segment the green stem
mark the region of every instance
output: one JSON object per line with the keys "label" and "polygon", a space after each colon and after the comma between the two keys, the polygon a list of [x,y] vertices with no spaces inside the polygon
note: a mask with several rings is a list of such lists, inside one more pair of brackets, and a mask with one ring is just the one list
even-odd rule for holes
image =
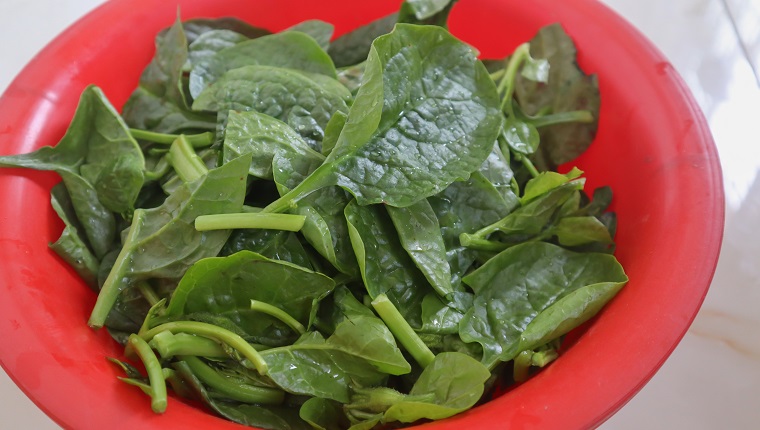
{"label": "green stem", "polygon": [[232,214],[225,214],[203,215],[196,218],[195,223],[196,231],[236,229],[263,229],[293,231],[298,231],[303,227],[305,220],[305,216],[298,215],[271,213],[236,213]]}
{"label": "green stem", "polygon": [[197,357],[191,356],[184,356],[180,359],[185,362],[196,377],[211,388],[231,399],[242,402],[258,404],[273,405],[281,404],[284,400],[284,392],[278,389],[266,387],[261,387],[244,383],[238,383],[220,374]]}
{"label": "green stem", "polygon": [[[160,144],[172,144],[181,135],[160,133],[137,129],[130,128],[130,133],[133,138]],[[199,133],[201,134],[190,135],[186,135],[185,138],[190,145],[196,148],[208,146],[214,142],[214,133],[210,132]]]}
{"label": "green stem", "polygon": [[577,110],[575,111],[571,111],[545,115],[530,118],[529,122],[537,128],[559,124],[576,122],[579,123],[592,123],[594,120],[592,113],[586,110]]}
{"label": "green stem", "polygon": [[146,281],[141,281],[136,284],[136,286],[140,292],[146,300],[152,307],[156,305],[161,299],[155,292],[150,284]]}
{"label": "green stem", "polygon": [[253,365],[258,372],[262,375],[266,375],[268,371],[268,366],[257,350],[240,336],[228,330],[212,324],[194,321],[175,321],[162,324],[151,329],[142,334],[143,339],[150,341],[154,336],[163,331],[169,331],[174,334],[179,333],[186,333],[193,334],[210,338],[226,344],[236,350]]}
{"label": "green stem", "polygon": [[290,327],[300,335],[304,334],[306,331],[305,327],[298,321],[286,312],[279,308],[265,302],[255,300],[251,300],[251,310],[264,313],[278,319]]}
{"label": "green stem", "polygon": [[538,367],[544,367],[557,358],[558,358],[558,352],[554,349],[548,349],[540,351],[534,353],[531,358],[531,365]]}
{"label": "green stem", "polygon": [[171,167],[166,156],[163,156],[157,163],[152,171],[145,170],[144,175],[146,181],[154,181],[159,179],[166,175]]}
{"label": "green stem", "polygon": [[148,374],[151,390],[150,396],[152,410],[157,413],[162,413],[166,410],[167,402],[167,396],[166,385],[161,365],[158,359],[148,344],[142,338],[135,334],[131,334],[128,341],[143,363]]}
{"label": "green stem", "polygon": [[526,168],[533,178],[537,177],[540,174],[528,157],[524,155],[518,153],[514,153],[515,160],[521,162],[525,168]]}
{"label": "green stem", "polygon": [[459,239],[462,246],[472,249],[487,251],[501,252],[513,245],[504,242],[492,241],[479,237],[475,234],[461,233]]}
{"label": "green stem", "polygon": [[329,180],[331,164],[324,164],[313,172],[305,179],[295,187],[284,195],[267,206],[262,211],[262,213],[282,213],[294,207],[299,200],[307,196],[313,192],[324,187],[332,185]]}
{"label": "green stem", "polygon": [[522,351],[514,358],[513,375],[513,379],[517,382],[522,382],[528,379],[530,366],[531,366],[531,358],[534,352],[530,351]]}
{"label": "green stem", "polygon": [[208,338],[185,333],[180,333],[174,334],[168,331],[163,331],[155,335],[149,343],[151,347],[158,351],[162,358],[166,359],[178,355],[187,355],[200,356],[212,358],[228,358],[229,356],[221,345],[217,342]]}
{"label": "green stem", "polygon": [[192,398],[193,393],[191,389],[187,385],[179,373],[172,369],[168,368],[162,368],[163,372],[164,378],[169,384],[174,392],[179,396],[183,398]]}
{"label": "green stem", "polygon": [[128,255],[131,249],[130,244],[135,241],[138,234],[142,226],[145,215],[144,209],[136,209],[133,215],[132,223],[130,227],[124,244],[109,274],[100,291],[88,321],[88,325],[93,328],[98,329],[103,326],[107,317],[121,292],[126,286],[125,279],[128,279],[128,266],[129,260]]}
{"label": "green stem", "polygon": [[503,90],[504,92],[501,107],[502,111],[506,110],[506,111],[510,117],[514,117],[514,109],[511,102],[514,93],[516,76],[519,68],[527,57],[530,55],[530,46],[528,43],[524,43],[516,48],[509,60],[504,74],[498,88],[500,95]]}
{"label": "green stem", "polygon": [[184,135],[180,135],[172,144],[169,151],[168,160],[175,170],[180,178],[185,182],[191,182],[207,174],[208,170],[202,159],[196,154],[192,147],[188,142]]}
{"label": "green stem", "polygon": [[412,328],[385,294],[379,294],[371,303],[372,306],[396,338],[420,365],[425,368],[434,360],[435,356],[415,332]]}

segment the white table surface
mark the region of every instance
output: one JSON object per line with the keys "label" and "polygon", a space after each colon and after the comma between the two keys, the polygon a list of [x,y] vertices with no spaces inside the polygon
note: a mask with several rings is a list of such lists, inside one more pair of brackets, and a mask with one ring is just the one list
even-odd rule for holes
{"label": "white table surface", "polygon": [[[603,425],[601,429],[760,429],[760,257],[760,134],[760,0],[603,0],[646,34],[663,51],[688,84],[705,113],[716,141],[723,166],[726,196],[726,228],[721,257],[713,284],[703,306],[694,323],[674,353],[648,385],[619,412]],[[47,42],[80,17],[104,0],[0,0],[0,17],[4,18],[0,32],[0,93],[21,69]],[[0,369],[0,430],[19,429],[47,430],[60,428],[41,412]]]}

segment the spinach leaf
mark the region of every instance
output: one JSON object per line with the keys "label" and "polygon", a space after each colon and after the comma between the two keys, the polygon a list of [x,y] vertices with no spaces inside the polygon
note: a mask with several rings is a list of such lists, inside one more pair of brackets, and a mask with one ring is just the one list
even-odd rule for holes
{"label": "spinach leaf", "polygon": [[398,22],[403,23],[423,25],[434,25],[446,28],[448,27],[448,19],[450,12],[457,0],[407,0],[402,3],[399,11]]}
{"label": "spinach leaf", "polygon": [[243,156],[211,171],[204,176],[193,182],[183,184],[157,208],[136,210],[130,229],[116,263],[100,293],[88,323],[93,327],[101,327],[109,311],[122,291],[133,286],[134,282],[150,278],[179,279],[193,263],[203,258],[217,255],[229,236],[230,230],[221,230],[198,232],[194,226],[195,218],[199,215],[240,212],[245,194],[246,177],[251,158]]}
{"label": "spinach leaf", "polygon": [[231,111],[228,117],[224,140],[223,161],[227,162],[244,154],[252,153],[252,163],[249,169],[249,174],[264,179],[273,179],[272,168],[274,158],[285,157],[289,159],[315,159],[314,164],[321,164],[325,157],[316,152],[288,125],[270,116],[255,111],[239,112]]}
{"label": "spinach leaf", "polygon": [[[306,220],[301,232],[309,243],[340,272],[352,276],[358,276],[359,272],[349,237],[347,225],[343,210],[350,200],[349,196],[341,188],[334,186],[316,191],[300,201],[297,207],[289,209],[291,213],[305,216]],[[292,155],[284,152],[282,157],[275,157],[273,161],[273,175],[282,196],[295,187],[324,161],[324,156],[316,156],[312,151],[302,156]],[[338,111],[333,117],[342,115]]]}
{"label": "spinach leaf", "polygon": [[519,205],[519,199],[517,195],[517,191],[513,185],[514,173],[510,166],[509,155],[509,151],[503,154],[497,142],[493,148],[491,153],[481,167],[479,171],[499,192],[507,205],[511,210],[515,208]]}
{"label": "spinach leaf", "polygon": [[451,283],[451,272],[446,253],[446,248],[441,233],[441,229],[436,214],[428,201],[424,199],[406,208],[395,208],[391,206],[386,207],[397,232],[402,246],[439,295],[445,297],[454,292]]}
{"label": "spinach leaf", "polygon": [[285,122],[298,132],[312,147],[315,151],[319,152],[326,125],[335,111],[348,111],[347,103],[351,100],[351,93],[336,80],[323,75],[289,69],[268,66],[254,65],[241,67],[227,72],[198,96],[193,105],[193,109],[224,112],[231,110],[254,110]]}
{"label": "spinach leaf", "polygon": [[209,130],[214,128],[213,120],[207,115],[191,112],[185,95],[183,75],[185,66],[188,60],[188,41],[182,24],[178,19],[173,26],[156,37],[156,52],[154,58],[142,73],[139,86],[130,97],[123,109],[124,122],[135,128],[165,133],[177,133],[196,129]]}
{"label": "spinach leaf", "polygon": [[[188,43],[191,44],[197,40],[202,34],[217,30],[229,30],[241,34],[249,39],[253,39],[271,34],[269,30],[253,26],[239,19],[232,17],[223,17],[219,18],[195,18],[183,22],[183,27]],[[159,35],[166,33],[163,30]]]}
{"label": "spinach leaf", "polygon": [[556,166],[571,161],[587,149],[594,138],[598,123],[600,100],[596,75],[586,75],[576,64],[576,49],[572,41],[559,24],[554,24],[541,29],[530,42],[530,53],[533,58],[546,59],[550,65],[547,85],[518,75],[516,83],[515,94],[522,110],[529,115],[535,115],[542,111],[553,114],[583,110],[590,112],[594,119],[592,122],[574,122],[552,125],[540,129],[541,144],[536,155],[536,164],[544,170],[555,170]]}
{"label": "spinach leaf", "polygon": [[349,399],[350,385],[371,386],[382,382],[390,374],[407,374],[411,368],[396,345],[394,338],[382,321],[375,317],[356,316],[337,325],[335,333],[325,340],[316,332],[306,333],[293,345],[265,350],[260,353],[269,367],[268,375],[277,385],[287,391],[298,394],[305,394],[346,403]]}
{"label": "spinach leaf", "polygon": [[307,20],[293,26],[283,31],[298,31],[307,34],[313,38],[323,50],[327,51],[334,31],[334,26],[331,24],[320,20],[314,19],[312,20]]}
{"label": "spinach leaf", "polygon": [[382,294],[386,294],[396,308],[411,326],[419,328],[421,324],[421,304],[425,296],[432,290],[424,276],[415,265],[400,243],[392,222],[383,207],[378,205],[360,206],[353,200],[345,209],[345,215],[348,222],[350,238],[361,272],[362,278],[369,294],[373,299]]}
{"label": "spinach leaf", "polygon": [[495,85],[470,47],[456,39],[443,29],[400,24],[390,34],[376,39],[368,59],[364,81],[348,114],[348,119],[335,147],[323,165],[289,193],[264,209],[271,212],[281,212],[306,195],[320,188],[337,184],[351,192],[360,204],[383,203],[403,207],[439,192],[456,180],[465,178],[482,164],[491,150],[501,125],[501,116]]}
{"label": "spinach leaf", "polygon": [[245,333],[253,341],[270,345],[282,345],[294,341],[293,330],[279,320],[251,309],[251,299],[274,305],[306,326],[313,304],[333,290],[334,283],[329,277],[287,262],[270,259],[250,251],[241,251],[226,257],[203,258],[187,270],[174,293],[166,312],[168,318],[177,318],[198,313],[207,313],[226,318]]}
{"label": "spinach leaf", "polygon": [[97,275],[100,262],[89,248],[86,237],[80,234],[82,227],[77,217],[70,197],[63,183],[59,183],[51,189],[51,202],[52,206],[65,225],[60,237],[53,243],[49,245],[59,256],[75,270],[88,286],[97,291]]}
{"label": "spinach leaf", "polygon": [[189,85],[191,95],[196,99],[210,85],[227,72],[245,66],[258,65],[299,70],[335,78],[336,74],[333,62],[312,37],[297,31],[291,31],[264,36],[237,44],[221,51],[207,61],[196,64],[190,74]]}
{"label": "spinach leaf", "polygon": [[325,128],[324,137],[322,143],[322,147],[321,151],[323,155],[327,156],[331,152],[338,140],[340,133],[345,125],[347,120],[347,114],[341,111],[336,111],[328,122]]}
{"label": "spinach leaf", "polygon": [[113,213],[106,208],[101,202],[94,187],[82,177],[66,170],[60,170],[59,173],[71,199],[72,205],[77,218],[87,221],[81,225],[96,257],[101,258],[112,249],[116,238],[116,219]]}
{"label": "spinach leaf", "polygon": [[251,229],[234,230],[220,252],[219,256],[228,256],[244,250],[254,252],[271,259],[289,262],[308,269],[314,270],[309,255],[295,233],[281,230]]}
{"label": "spinach leaf", "polygon": [[459,413],[472,407],[481,397],[484,391],[484,385],[491,375],[489,370],[482,364],[468,355],[456,352],[444,352],[438,354],[433,362],[425,368],[409,393],[410,398],[426,395],[432,395],[432,399],[428,401],[401,401],[390,406],[383,416],[386,422],[397,421],[408,423],[423,419],[443,419]]}
{"label": "spinach leaf", "polygon": [[[79,183],[95,192],[100,203],[110,212],[129,213],[134,209],[134,203],[143,184],[144,157],[136,141],[132,138],[126,125],[100,89],[94,86],[88,86],[82,94],[73,119],[61,141],[54,147],[45,146],[31,153],[0,157],[0,167],[20,167],[55,171],[60,174],[64,172],[80,177],[69,181]],[[81,212],[78,218],[85,220],[90,219]],[[73,184],[68,188],[70,193],[74,193]],[[75,208],[82,212],[75,201]]]}
{"label": "spinach leaf", "polygon": [[[460,336],[465,342],[479,342],[484,348],[483,363],[490,368],[499,361],[509,361],[520,352],[520,341],[529,324],[554,303],[571,293],[582,288],[601,283],[621,285],[628,281],[620,265],[614,257],[605,254],[585,253],[576,253],[551,244],[540,242],[530,242],[508,248],[465,277],[464,281],[475,291],[474,305],[466,314],[460,325]],[[569,314],[578,313],[577,309],[564,308],[563,312]],[[569,300],[568,302],[583,307],[582,300]]]}
{"label": "spinach leaf", "polygon": [[323,398],[312,397],[301,405],[299,415],[302,419],[310,424],[314,429],[321,430],[336,430],[348,428],[350,424],[346,416],[343,412],[341,404],[332,400],[322,399]]}
{"label": "spinach leaf", "polygon": [[345,67],[357,64],[366,60],[368,56],[372,43],[376,38],[391,32],[397,21],[397,15],[396,13],[378,19],[357,28],[339,37],[333,41],[327,51],[335,64],[336,67]]}
{"label": "spinach leaf", "polygon": [[441,233],[445,246],[452,277],[452,289],[461,289],[461,279],[476,259],[478,253],[465,247],[460,243],[459,238],[462,233],[475,230],[494,223],[509,213],[517,202],[508,203],[503,199],[501,194],[483,175],[476,172],[466,181],[455,182],[439,194],[428,199],[441,227]]}
{"label": "spinach leaf", "polygon": [[239,33],[230,30],[222,29],[216,29],[200,34],[188,47],[188,64],[184,68],[192,70],[192,66],[207,61],[221,51],[236,45],[249,39],[245,36]]}

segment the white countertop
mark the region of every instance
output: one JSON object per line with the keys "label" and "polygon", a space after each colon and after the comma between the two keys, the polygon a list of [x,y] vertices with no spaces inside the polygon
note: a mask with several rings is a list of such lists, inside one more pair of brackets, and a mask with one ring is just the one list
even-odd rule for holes
{"label": "white countertop", "polygon": [[[755,429],[760,421],[760,267],[758,256],[760,252],[760,132],[760,0],[603,0],[634,24],[659,47],[685,79],[705,113],[715,138],[723,167],[726,196],[726,228],[721,256],[711,289],[694,323],[676,350],[650,383],[619,412],[603,425],[601,429]],[[0,93],[32,56],[66,27],[104,0],[1,0],[0,7],[3,24],[0,28]],[[0,369],[0,429],[59,429],[13,383]]]}

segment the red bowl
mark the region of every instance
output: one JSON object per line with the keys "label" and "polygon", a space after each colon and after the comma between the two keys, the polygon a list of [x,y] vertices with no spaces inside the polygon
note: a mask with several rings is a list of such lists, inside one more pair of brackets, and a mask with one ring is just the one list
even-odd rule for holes
{"label": "red bowl", "polygon": [[[700,110],[672,66],[641,34],[607,8],[593,0],[468,0],[457,4],[452,17],[451,32],[477,47],[485,57],[503,57],[547,23],[560,22],[578,45],[580,66],[598,75],[603,101],[597,140],[576,164],[587,173],[590,188],[608,183],[614,190],[619,223],[617,256],[632,280],[554,364],[523,384],[483,406],[441,422],[424,426],[442,428],[578,429],[597,426],[626,403],[656,372],[683,336],[703,301],[716,265],[723,230],[724,208],[720,166],[713,141]],[[59,177],[51,173],[4,169],[0,171],[0,333],[0,361],[7,372],[34,402],[63,427],[79,429],[126,428],[153,429],[188,428],[241,428],[173,399],[164,415],[153,414],[143,393],[116,380],[117,371],[104,357],[121,355],[122,350],[104,331],[94,332],[85,323],[96,297],[47,246],[63,228],[49,204],[49,190]],[[57,142],[69,123],[81,91],[90,83],[98,84],[115,105],[121,106],[137,83],[140,72],[152,57],[154,34],[174,21],[179,3],[183,18],[233,16],[276,31],[308,18],[318,18],[334,23],[338,34],[398,9],[399,0],[387,0],[359,3],[349,0],[318,2],[307,0],[183,0],[174,3],[148,0],[112,0],[85,17],[50,44],[21,73],[0,99],[0,154],[27,152]]]}

